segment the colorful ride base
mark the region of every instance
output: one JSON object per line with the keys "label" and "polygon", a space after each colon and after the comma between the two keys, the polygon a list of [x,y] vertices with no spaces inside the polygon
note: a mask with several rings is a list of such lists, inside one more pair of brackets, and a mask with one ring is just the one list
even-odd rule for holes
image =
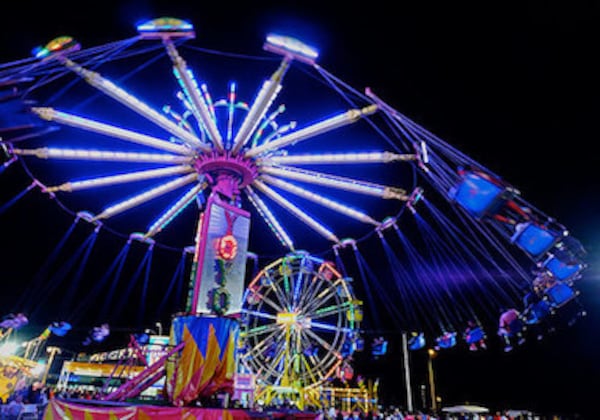
{"label": "colorful ride base", "polygon": [[293,420],[312,420],[317,418],[318,413],[308,412],[265,411],[261,412],[239,409],[206,408],[192,407],[166,407],[147,405],[130,405],[108,406],[97,405],[92,402],[74,402],[57,399],[52,399],[47,406],[43,418],[47,420],[61,420],[66,418],[76,420],[117,419],[161,419],[165,420],[186,419],[225,420],[267,419],[282,418]]}

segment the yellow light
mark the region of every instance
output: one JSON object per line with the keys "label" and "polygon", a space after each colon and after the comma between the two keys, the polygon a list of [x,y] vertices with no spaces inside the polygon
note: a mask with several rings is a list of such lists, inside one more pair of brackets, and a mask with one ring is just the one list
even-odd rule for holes
{"label": "yellow light", "polygon": [[286,312],[282,312],[277,314],[276,323],[282,325],[292,325],[296,323],[297,315],[294,313]]}

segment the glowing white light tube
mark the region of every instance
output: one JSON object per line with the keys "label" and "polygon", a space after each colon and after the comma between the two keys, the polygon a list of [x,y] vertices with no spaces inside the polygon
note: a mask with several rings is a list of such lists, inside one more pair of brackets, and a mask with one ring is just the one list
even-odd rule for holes
{"label": "glowing white light tube", "polygon": [[223,141],[219,131],[212,117],[209,109],[201,93],[197,83],[191,71],[189,70],[185,61],[179,54],[174,45],[170,40],[165,40],[165,46],[174,66],[174,72],[177,79],[182,88],[187,95],[193,105],[192,111],[197,120],[201,121],[205,127],[210,138],[218,151],[223,151]]}
{"label": "glowing white light tube", "polygon": [[265,221],[282,245],[293,251],[294,247],[293,242],[290,237],[263,201],[254,191],[251,186],[246,186],[245,191],[251,204],[256,208],[258,212]]}
{"label": "glowing white light tube", "polygon": [[372,105],[361,109],[353,109],[341,114],[291,133],[283,136],[280,138],[248,150],[245,154],[246,157],[253,157],[266,152],[282,148],[293,143],[310,138],[334,129],[343,126],[356,122],[363,116],[373,114],[377,109],[377,105]]}
{"label": "glowing white light tube", "polygon": [[379,222],[375,220],[368,215],[337,202],[322,196],[322,195],[311,192],[285,181],[277,179],[268,175],[264,175],[261,179],[269,184],[273,185],[299,196],[333,210],[337,212],[360,221],[366,223],[378,226]]}
{"label": "glowing white light tube", "polygon": [[89,84],[143,116],[156,124],[191,146],[205,152],[210,152],[212,147],[202,142],[195,136],[144,103],[103,77],[98,73],[88,70],[71,61],[63,57],[62,60],[67,67],[86,80]]}
{"label": "glowing white light tube", "polygon": [[265,81],[262,87],[252,105],[235,137],[232,152],[233,155],[237,154],[243,146],[247,143],[254,131],[280,91],[282,87],[280,83],[289,65],[289,59],[284,59],[280,66],[270,79]]}
{"label": "glowing white light tube", "polygon": [[261,163],[268,164],[271,162],[278,164],[348,164],[387,163],[397,161],[407,161],[416,159],[416,154],[398,154],[390,152],[367,152],[363,153],[322,154],[291,155],[279,156],[273,156],[266,159]]}
{"label": "glowing white light tube", "polygon": [[47,107],[35,107],[31,110],[41,118],[49,121],[53,121],[74,127],[84,129],[131,142],[179,154],[185,155],[191,153],[187,147],[169,142],[165,140],[128,130],[120,128],[107,124],[63,112]]}
{"label": "glowing white light tube", "polygon": [[132,162],[149,163],[165,163],[182,164],[191,163],[192,159],[191,157],[163,154],[142,153],[81,149],[73,149],[51,148],[44,147],[35,149],[13,149],[10,151],[16,155],[29,156],[34,156],[41,159],[89,160],[98,161]]}
{"label": "glowing white light tube", "polygon": [[101,219],[106,219],[120,213],[151,200],[159,196],[167,193],[197,180],[198,176],[197,172],[166,183],[158,187],[154,188],[130,198],[115,205],[108,207],[101,213],[94,217],[94,221]]}
{"label": "glowing white light tube", "polygon": [[270,125],[274,132],[278,129],[278,125],[275,121],[276,117],[281,114],[285,111],[285,105],[281,105],[265,119],[255,131],[252,137],[252,143],[251,147],[256,147],[257,142],[261,138],[263,134],[265,129]]}
{"label": "glowing white light tube", "polygon": [[228,115],[227,124],[227,141],[229,145],[232,138],[233,127],[234,115],[236,96],[236,83],[231,83],[228,97],[227,102]]}
{"label": "glowing white light tube", "polygon": [[260,180],[257,179],[253,181],[253,185],[266,195],[279,204],[322,236],[331,241],[336,243],[340,241],[334,234],[323,226],[318,222],[300,210],[295,206]]}
{"label": "glowing white light tube", "polygon": [[57,186],[47,187],[47,191],[51,192],[60,191],[72,192],[73,191],[101,187],[156,178],[192,172],[194,168],[188,165],[179,165],[171,167],[149,170],[139,171],[128,173],[102,177],[78,181],[67,182]]}
{"label": "glowing white light tube", "polygon": [[280,167],[262,166],[259,171],[262,173],[310,183],[362,194],[370,195],[386,199],[396,199],[406,201],[409,197],[405,190],[399,188],[386,186],[368,182],[356,180],[349,178],[332,175],[314,171],[288,167]]}
{"label": "glowing white light tube", "polygon": [[187,192],[173,205],[169,208],[151,225],[149,229],[144,235],[145,238],[151,237],[163,230],[176,216],[192,202],[194,201],[198,193],[206,187],[208,183],[199,183],[193,187]]}
{"label": "glowing white light tube", "polygon": [[[269,134],[263,138],[260,138],[261,141],[260,144],[264,144],[269,142],[273,140],[272,139],[282,135],[287,132],[296,128],[297,123],[294,121],[289,122],[291,123],[281,126],[278,127]],[[252,147],[255,147],[258,142],[259,139],[255,139],[258,140],[254,143],[253,143]]]}

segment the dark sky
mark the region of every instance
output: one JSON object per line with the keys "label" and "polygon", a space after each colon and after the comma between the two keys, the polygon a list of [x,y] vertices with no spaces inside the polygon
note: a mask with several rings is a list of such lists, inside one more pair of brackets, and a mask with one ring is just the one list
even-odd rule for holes
{"label": "dark sky", "polygon": [[[282,29],[320,48],[322,66],[357,88],[371,87],[383,100],[515,185],[528,200],[565,225],[586,247],[591,268],[579,286],[589,315],[568,331],[508,355],[495,348],[484,354],[442,353],[435,360],[437,388],[445,403],[473,402],[494,406],[568,412],[586,412],[595,406],[595,394],[600,385],[600,364],[596,359],[600,346],[594,327],[600,322],[597,269],[600,192],[597,171],[597,117],[600,110],[597,53],[600,25],[600,4],[596,2],[551,2],[531,1],[502,3],[470,2],[374,2],[348,3],[335,7],[318,1],[280,2],[259,1],[207,6],[206,2],[152,1],[111,1],[87,3],[17,1],[3,6],[3,24],[0,45],[1,63],[27,57],[32,47],[67,33],[86,45],[96,45],[134,35],[134,22],[159,16],[176,16],[193,22],[199,38],[207,48],[257,53],[266,33]],[[398,354],[375,367],[383,371],[392,366],[398,375],[396,387],[391,380],[386,385],[387,397],[404,399]],[[37,238],[28,230],[32,266],[45,260],[38,248],[49,251],[56,238]],[[42,223],[49,229],[63,217],[60,210],[40,202],[45,209],[31,225]],[[425,360],[415,356],[415,389],[425,380]],[[2,248],[11,247],[12,239],[24,246],[14,230]],[[20,214],[10,214],[18,221]]]}

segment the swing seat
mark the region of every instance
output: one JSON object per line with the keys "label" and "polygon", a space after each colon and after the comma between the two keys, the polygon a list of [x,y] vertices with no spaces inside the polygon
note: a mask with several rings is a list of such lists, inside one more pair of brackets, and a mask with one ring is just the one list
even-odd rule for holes
{"label": "swing seat", "polygon": [[571,264],[567,263],[552,255],[543,263],[544,268],[545,268],[558,280],[562,281],[573,280],[579,277],[579,275],[584,268],[585,267],[583,263],[579,262]]}
{"label": "swing seat", "polygon": [[576,293],[570,286],[565,283],[556,283],[556,284],[546,289],[545,292],[548,297],[550,301],[552,306],[557,308],[564,305],[576,297]]}
{"label": "swing seat", "polygon": [[561,237],[561,233],[549,229],[543,226],[531,222],[527,222],[517,225],[515,232],[511,238],[511,242],[515,243],[520,248],[528,254],[529,254],[532,259],[537,260],[541,259],[558,241]]}
{"label": "swing seat", "polygon": [[516,336],[520,333],[524,331],[524,323],[522,319],[518,318],[510,322],[510,323],[505,329],[504,335],[508,337],[514,337]]}
{"label": "swing seat", "polygon": [[421,333],[410,338],[408,342],[408,346],[410,350],[417,350],[421,349],[425,347],[426,343],[425,339],[422,333]]}
{"label": "swing seat", "polygon": [[487,215],[496,213],[500,209],[504,202],[512,196],[508,189],[482,177],[476,173],[470,172],[466,172],[461,181],[449,191],[449,198],[465,209],[469,213],[476,218],[480,219]]}
{"label": "swing seat", "polygon": [[454,347],[456,344],[456,334],[454,333],[447,333],[437,338],[436,341],[437,345],[441,348],[446,349]]}
{"label": "swing seat", "polygon": [[479,342],[485,338],[485,334],[481,327],[476,327],[471,330],[467,333],[465,338],[467,343],[470,344],[475,344]]}
{"label": "swing seat", "polygon": [[387,348],[388,342],[384,340],[383,341],[374,343],[372,349],[372,356],[382,356],[386,354],[387,352]]}
{"label": "swing seat", "polygon": [[545,300],[541,300],[533,304],[532,304],[527,314],[526,323],[531,325],[539,323],[540,321],[551,313],[551,305]]}

